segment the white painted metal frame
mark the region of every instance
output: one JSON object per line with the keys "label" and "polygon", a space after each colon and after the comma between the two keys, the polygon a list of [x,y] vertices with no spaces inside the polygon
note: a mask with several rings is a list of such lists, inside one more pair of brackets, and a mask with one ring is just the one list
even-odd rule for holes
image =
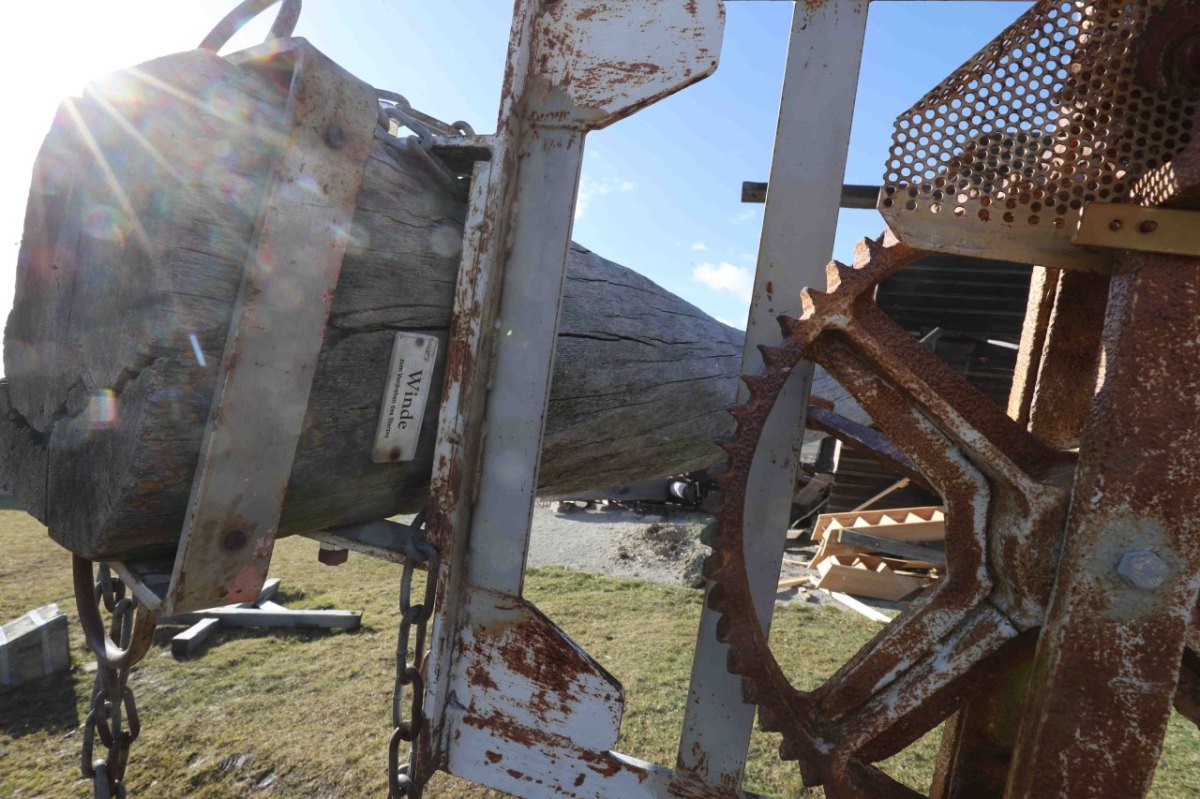
{"label": "white painted metal frame", "polygon": [[[715,65],[724,13],[719,0],[701,3],[710,25],[682,43],[669,14],[696,4],[560,0],[539,16],[542,0],[518,3],[498,134],[462,143],[490,148],[493,157],[475,168],[451,341],[429,515],[430,538],[443,552],[441,585],[424,704],[434,726],[426,764],[520,797],[597,797],[745,796],[740,786],[755,708],[742,702],[739,685],[725,670],[726,648],[715,639],[715,615],[706,610],[700,627],[687,715],[675,769],[655,766],[609,751],[619,735],[624,693],[616,680],[520,596],[563,280],[584,133],[647,103],[629,92],[661,96],[705,75]],[[799,289],[820,283],[832,249],[869,0],[838,0],[817,8],[796,4],[743,371],[754,374],[761,366],[757,345],[778,343],[777,314],[798,312]],[[759,534],[749,541],[761,623],[769,625],[787,525],[811,370],[799,370],[771,420],[771,450],[759,452],[747,495],[758,498],[747,517]],[[677,64],[682,55],[712,57],[709,69],[695,62],[672,82],[630,82],[628,74],[613,73],[610,83],[582,98],[569,96],[580,69],[608,70],[613,60],[629,62],[636,32],[646,40],[637,63]],[[536,50],[553,42],[550,60],[535,60]],[[560,24],[538,27],[557,10]],[[607,29],[577,23],[597,17]]]}
{"label": "white painted metal frame", "polygon": [[[868,0],[838,0],[821,4],[795,3],[751,309],[747,326],[741,373],[755,375],[763,368],[758,345],[778,345],[782,337],[776,319],[781,314],[800,315],[800,290],[808,286],[824,287],[826,267],[832,254],[867,18]],[[811,364],[795,369],[764,429],[746,490],[745,531],[746,560],[760,623],[769,630],[783,554],[812,374]],[[739,679],[726,670],[727,648],[715,638],[717,615],[706,606],[699,629],[683,732],[676,765],[678,787],[718,789],[741,785],[755,709],[742,701]],[[747,399],[742,385],[738,401]]]}
{"label": "white painted metal frame", "polygon": [[622,686],[521,595],[522,584],[572,220],[586,132],[608,125],[702,78],[715,70],[723,33],[724,11],[721,0],[522,0],[517,4],[497,135],[455,143],[461,147],[489,149],[492,158],[475,166],[449,350],[427,524],[430,539],[442,551],[440,584],[425,698],[426,713],[432,721],[426,764],[519,796],[667,796],[671,772],[612,753],[623,711]]}

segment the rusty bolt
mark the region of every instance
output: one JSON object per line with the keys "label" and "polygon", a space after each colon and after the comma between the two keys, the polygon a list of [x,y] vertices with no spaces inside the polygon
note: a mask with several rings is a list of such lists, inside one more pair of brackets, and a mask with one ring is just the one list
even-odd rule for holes
{"label": "rusty bolt", "polygon": [[1109,226],[1109,230],[1115,232],[1121,229],[1122,225],[1122,221],[1118,218],[1110,221]]}
{"label": "rusty bolt", "polygon": [[337,566],[346,563],[348,559],[349,551],[346,549],[321,545],[318,551],[318,559],[320,563],[329,566]]}
{"label": "rusty bolt", "polygon": [[1154,220],[1146,220],[1141,222],[1138,228],[1139,232],[1144,233],[1151,233],[1158,229],[1158,222]]}
{"label": "rusty bolt", "polygon": [[1195,86],[1200,84],[1200,37],[1193,36],[1174,49],[1172,67],[1176,80],[1188,86]]}
{"label": "rusty bolt", "polygon": [[1143,590],[1152,590],[1162,586],[1169,574],[1169,568],[1166,562],[1152,551],[1143,549],[1125,551],[1117,568],[1117,573],[1127,582],[1134,587]]}
{"label": "rusty bolt", "polygon": [[231,551],[236,551],[241,549],[247,544],[247,536],[244,531],[235,529],[226,533],[222,542],[224,549]]}

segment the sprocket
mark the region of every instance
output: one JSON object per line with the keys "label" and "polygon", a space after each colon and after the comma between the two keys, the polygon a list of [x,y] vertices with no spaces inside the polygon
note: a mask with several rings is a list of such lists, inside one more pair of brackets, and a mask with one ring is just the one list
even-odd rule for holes
{"label": "sprocket", "polygon": [[[781,757],[798,761],[806,785],[824,785],[830,797],[920,796],[872,765],[909,745],[1028,656],[1048,604],[1076,457],[1044,445],[885,315],[872,301],[874,285],[926,254],[886,237],[859,243],[854,266],[830,263],[827,292],[805,290],[801,318],[780,317],[784,344],[762,348],[765,373],[744,378],[750,398],[730,411],[737,423],[733,437],[719,443],[728,455],[728,469],[720,476],[721,494],[712,510],[719,526],[704,573],[715,582],[707,600],[720,616],[716,635],[729,646],[728,668],[740,677],[744,700],[758,705],[762,728],[782,733]],[[747,478],[767,418],[796,365],[806,360],[821,364],[852,393],[881,429],[945,500],[948,573],[815,691],[797,691],[772,654],[750,598],[742,531]]]}

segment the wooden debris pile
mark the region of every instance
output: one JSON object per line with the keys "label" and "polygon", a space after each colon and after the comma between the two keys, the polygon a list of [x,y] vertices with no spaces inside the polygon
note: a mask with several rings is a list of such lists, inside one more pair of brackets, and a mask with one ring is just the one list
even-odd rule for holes
{"label": "wooden debris pile", "polygon": [[946,559],[943,544],[945,532],[944,508],[938,506],[919,507],[826,514],[819,516],[810,536],[818,546],[816,553],[807,566],[818,573],[813,576],[782,581],[780,587],[796,585],[802,580],[839,598],[839,595],[896,602],[909,598],[928,586],[946,571]]}

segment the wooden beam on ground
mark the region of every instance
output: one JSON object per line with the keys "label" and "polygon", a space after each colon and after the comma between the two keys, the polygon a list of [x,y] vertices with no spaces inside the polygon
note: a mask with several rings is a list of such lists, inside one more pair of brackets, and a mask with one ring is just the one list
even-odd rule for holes
{"label": "wooden beam on ground", "polygon": [[816,585],[817,588],[868,597],[895,601],[910,595],[927,585],[927,581],[916,577],[897,574],[885,564],[880,564],[877,571],[862,565],[851,565],[846,556],[833,556],[819,563],[817,568],[821,576]]}
{"label": "wooden beam on ground", "polygon": [[191,656],[206,642],[209,637],[220,629],[222,622],[219,618],[209,617],[200,620],[182,632],[174,636],[171,641],[171,647],[172,655],[177,658],[182,658]]}
{"label": "wooden beam on ground", "polygon": [[890,623],[893,617],[886,614],[854,597],[839,591],[831,591],[827,589],[820,589],[827,595],[847,607],[874,621],[886,624]]}
{"label": "wooden beam on ground", "polygon": [[193,623],[208,617],[219,619],[225,624],[235,627],[273,627],[295,629],[359,629],[362,611],[334,610],[297,610],[287,609],[283,612],[258,608],[223,607],[173,617],[174,623]]}
{"label": "wooden beam on ground", "polygon": [[842,528],[837,531],[837,543],[861,548],[871,552],[876,552],[918,563],[922,566],[946,568],[947,564],[945,552],[935,548],[892,539],[853,529]]}

